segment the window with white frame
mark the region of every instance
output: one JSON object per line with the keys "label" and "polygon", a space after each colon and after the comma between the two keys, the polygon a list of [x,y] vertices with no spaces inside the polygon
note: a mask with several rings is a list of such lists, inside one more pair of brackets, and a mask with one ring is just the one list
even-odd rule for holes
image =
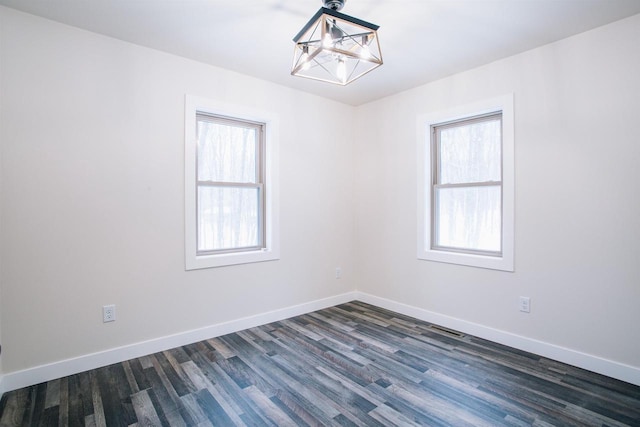
{"label": "window with white frame", "polygon": [[185,219],[186,269],[214,267],[278,259],[276,192],[274,163],[275,143],[273,136],[278,123],[267,114],[249,113],[242,108],[216,105],[212,102],[193,97],[187,97],[186,108],[185,159]]}
{"label": "window with white frame", "polygon": [[456,111],[420,117],[418,121],[419,128],[419,217],[418,258],[422,259],[503,270],[513,272],[513,123],[512,96],[460,108]]}
{"label": "window with white frame", "polygon": [[432,221],[432,249],[484,254],[490,256],[501,256],[502,171],[501,158],[501,134],[502,112],[489,114],[431,126],[432,198],[431,209]]}

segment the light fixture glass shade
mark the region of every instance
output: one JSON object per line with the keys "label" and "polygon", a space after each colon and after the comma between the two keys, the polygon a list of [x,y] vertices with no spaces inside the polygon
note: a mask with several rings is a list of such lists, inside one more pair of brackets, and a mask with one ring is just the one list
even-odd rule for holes
{"label": "light fixture glass shade", "polygon": [[377,33],[378,26],[341,13],[329,8],[322,7],[310,20],[294,39],[295,44],[293,64],[291,74],[302,77],[329,82],[341,85],[346,85],[383,64]]}

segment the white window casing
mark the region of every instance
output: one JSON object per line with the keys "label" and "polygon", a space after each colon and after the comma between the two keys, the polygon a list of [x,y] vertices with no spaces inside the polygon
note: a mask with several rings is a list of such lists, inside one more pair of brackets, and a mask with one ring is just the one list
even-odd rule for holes
{"label": "white window casing", "polygon": [[[418,203],[417,222],[417,259],[514,272],[514,214],[515,208],[514,127],[513,94],[510,94],[438,112],[425,114],[417,116],[417,165],[418,169],[417,198]],[[432,131],[447,124],[470,120],[479,120],[491,114],[498,114],[502,121],[501,138],[501,181],[481,183],[442,185],[437,180],[437,167],[439,159],[432,158],[438,151],[432,149]],[[434,192],[450,188],[489,188],[497,185],[501,190],[501,228],[499,250],[478,251],[443,247],[436,244],[434,219]]]}
{"label": "white window casing", "polygon": [[[278,134],[279,120],[275,114],[265,111],[259,111],[241,106],[218,102],[204,98],[186,95],[185,100],[185,269],[189,270],[275,260],[279,258],[278,161]],[[230,126],[245,122],[260,135],[256,153],[256,170],[255,179],[241,179],[241,180],[198,177],[198,141],[197,122],[204,123],[208,120],[224,124],[225,118],[229,119]],[[241,247],[206,247],[198,238],[198,203],[202,202],[198,195],[208,191],[229,191],[254,192],[259,196],[256,209],[260,217],[258,221],[258,235],[247,248]]]}

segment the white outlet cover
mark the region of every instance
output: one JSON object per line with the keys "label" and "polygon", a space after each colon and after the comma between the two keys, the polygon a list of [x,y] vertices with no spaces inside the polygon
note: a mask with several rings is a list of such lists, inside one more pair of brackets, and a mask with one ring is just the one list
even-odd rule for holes
{"label": "white outlet cover", "polygon": [[116,320],[115,305],[107,305],[103,306],[103,323],[112,322]]}

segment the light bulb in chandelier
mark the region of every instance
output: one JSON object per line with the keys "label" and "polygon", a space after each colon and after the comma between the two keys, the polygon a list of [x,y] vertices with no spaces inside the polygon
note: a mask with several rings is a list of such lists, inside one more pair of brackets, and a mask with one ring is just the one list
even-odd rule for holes
{"label": "light bulb in chandelier", "polygon": [[372,56],[369,44],[368,36],[366,35],[362,37],[362,45],[361,43],[362,48],[360,53],[360,57],[364,59],[368,59]]}
{"label": "light bulb in chandelier", "polygon": [[309,52],[308,54],[309,47],[304,45],[303,49],[303,53],[300,58],[300,62],[302,63],[302,70],[308,70],[310,67],[310,63]]}
{"label": "light bulb in chandelier", "polygon": [[322,45],[324,48],[328,48],[332,47],[333,43],[332,37],[330,32],[326,32],[323,37],[322,41]]}
{"label": "light bulb in chandelier", "polygon": [[339,28],[335,19],[331,20],[326,20],[325,26],[325,30],[324,35],[322,39],[322,44],[324,48],[330,48],[336,46],[336,44],[341,44],[344,35],[343,31]]}
{"label": "light bulb in chandelier", "polygon": [[340,58],[338,60],[336,72],[336,76],[342,83],[346,82],[347,73],[346,70],[346,65],[344,59]]}

